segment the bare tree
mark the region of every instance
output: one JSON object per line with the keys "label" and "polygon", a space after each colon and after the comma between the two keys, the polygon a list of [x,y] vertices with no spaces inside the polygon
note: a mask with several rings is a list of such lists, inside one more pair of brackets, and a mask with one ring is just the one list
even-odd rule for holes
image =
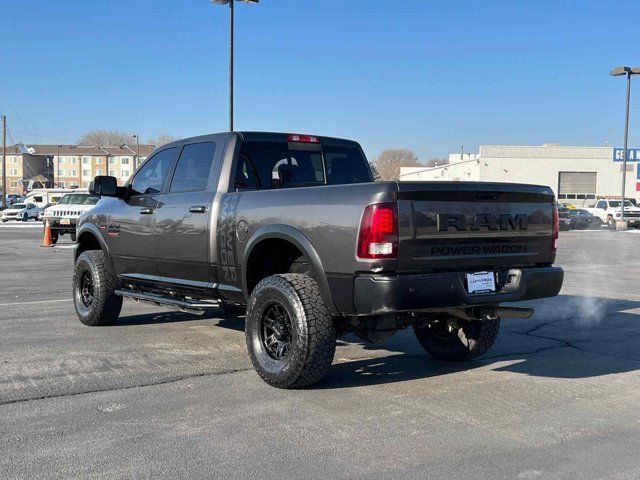
{"label": "bare tree", "polygon": [[379,173],[374,162],[370,161],[368,162],[375,182],[381,181],[381,178]]}
{"label": "bare tree", "polygon": [[404,149],[386,149],[380,153],[375,162],[375,166],[382,180],[398,180],[399,178],[401,167],[412,167],[421,166],[416,155],[412,150]]}
{"label": "bare tree", "polygon": [[119,146],[123,144],[127,144],[132,142],[132,135],[122,132],[110,130],[97,129],[88,132],[78,139],[78,144],[83,145],[89,145],[96,146],[94,145],[107,146]]}
{"label": "bare tree", "polygon": [[162,134],[154,138],[152,138],[148,139],[148,144],[154,145],[157,147],[161,146],[168,143],[172,142],[178,139],[178,138],[168,134]]}

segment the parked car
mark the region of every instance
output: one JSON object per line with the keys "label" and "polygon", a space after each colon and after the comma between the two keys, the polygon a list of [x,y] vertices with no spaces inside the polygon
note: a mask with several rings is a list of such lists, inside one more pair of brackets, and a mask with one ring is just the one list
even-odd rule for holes
{"label": "parked car", "polygon": [[[599,199],[594,208],[586,208],[587,211],[600,218],[610,228],[614,229],[616,226],[616,221],[622,218],[621,200]],[[640,227],[640,208],[634,206],[632,202],[627,199],[626,198],[624,208],[624,217],[629,226]]]}
{"label": "parked car", "polygon": [[559,229],[565,231],[571,229],[571,219],[570,215],[571,209],[564,207],[558,208],[559,220]]}
{"label": "parked car", "polygon": [[26,222],[30,219],[36,219],[40,210],[36,205],[33,204],[17,203],[12,205],[6,209],[2,211],[2,215],[0,219],[3,223],[12,220],[18,220]]}
{"label": "parked car", "polygon": [[44,213],[43,218],[46,222],[48,219],[51,230],[52,241],[55,245],[61,235],[69,234],[72,241],[76,241],[76,224],[79,217],[94,207],[100,199],[99,195],[88,193],[67,193],[55,204],[48,207]]}
{"label": "parked car", "polygon": [[603,223],[601,219],[585,209],[575,209],[569,211],[570,219],[570,227],[573,229],[600,229]]}
{"label": "parked car", "polygon": [[537,185],[470,182],[374,182],[366,157],[357,142],[334,138],[278,133],[231,132],[175,141],[157,149],[121,188],[114,177],[96,176],[92,191],[106,198],[79,219],[72,290],[77,316],[86,326],[108,325],[117,321],[124,297],[198,313],[215,306],[247,308],[245,323],[247,347],[254,367],[264,381],[278,388],[294,388],[315,383],[326,375],[334,357],[337,337],[351,331],[367,342],[382,342],[399,330],[412,326],[419,342],[432,357],[448,361],[470,360],[486,352],[497,338],[501,317],[530,318],[533,309],[501,306],[501,302],[513,302],[558,295],[563,279],[563,269],[554,266],[558,236],[558,215],[551,188]]}

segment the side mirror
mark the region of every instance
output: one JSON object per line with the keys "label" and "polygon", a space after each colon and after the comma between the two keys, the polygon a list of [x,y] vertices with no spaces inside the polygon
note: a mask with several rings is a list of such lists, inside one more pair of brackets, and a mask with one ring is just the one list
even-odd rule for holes
{"label": "side mirror", "polygon": [[109,176],[96,176],[93,181],[89,188],[90,193],[95,195],[115,197],[118,193],[117,180],[115,177]]}

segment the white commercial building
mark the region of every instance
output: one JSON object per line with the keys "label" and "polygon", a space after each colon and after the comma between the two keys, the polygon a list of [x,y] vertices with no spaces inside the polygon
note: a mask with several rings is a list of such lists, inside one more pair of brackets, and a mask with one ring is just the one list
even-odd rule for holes
{"label": "white commercial building", "polygon": [[[620,149],[609,147],[593,147],[563,146],[556,144],[546,144],[541,146],[509,146],[487,145],[479,146],[479,154],[466,154],[458,153],[449,155],[449,163],[431,168],[417,167],[402,167],[400,175],[400,181],[469,181],[510,182],[545,185],[552,188],[559,200],[566,200],[580,206],[591,204],[597,196],[620,196],[622,180],[622,155]],[[628,154],[625,197],[640,198],[640,174],[638,170],[640,151],[631,149]]]}

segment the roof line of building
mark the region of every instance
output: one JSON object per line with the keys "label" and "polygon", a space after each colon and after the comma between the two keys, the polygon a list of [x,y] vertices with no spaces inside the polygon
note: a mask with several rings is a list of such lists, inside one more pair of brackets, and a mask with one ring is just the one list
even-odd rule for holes
{"label": "roof line of building", "polygon": [[[422,169],[410,172],[404,173],[400,173],[400,177],[406,175],[415,174],[442,168],[447,168],[452,165],[457,165],[469,163],[474,162],[480,162],[480,158],[473,158],[475,159],[466,160],[458,162],[452,163],[448,163],[432,167],[426,167]],[[402,167],[405,168],[418,168],[416,167]]]}

